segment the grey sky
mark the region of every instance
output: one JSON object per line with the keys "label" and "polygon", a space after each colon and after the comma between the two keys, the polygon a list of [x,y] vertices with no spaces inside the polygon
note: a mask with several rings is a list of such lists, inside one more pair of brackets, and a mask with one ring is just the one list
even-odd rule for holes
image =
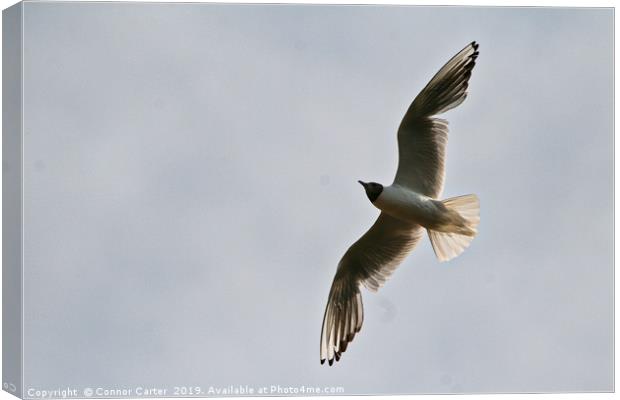
{"label": "grey sky", "polygon": [[[26,387],[172,385],[340,385],[349,393],[395,393],[613,390],[612,114],[613,12],[605,9],[476,8],[418,7],[75,3],[25,3],[25,27],[25,359]],[[481,232],[463,256],[439,265],[426,238],[377,295],[364,291],[365,321],[361,332],[335,367],[319,366],[319,332],[327,295],[339,257],[370,225],[378,213],[367,200],[356,179],[391,183],[397,164],[396,128],[410,101],[444,62],[473,39],[481,44],[467,102],[444,116],[450,121],[445,197],[474,192],[481,198]]]}

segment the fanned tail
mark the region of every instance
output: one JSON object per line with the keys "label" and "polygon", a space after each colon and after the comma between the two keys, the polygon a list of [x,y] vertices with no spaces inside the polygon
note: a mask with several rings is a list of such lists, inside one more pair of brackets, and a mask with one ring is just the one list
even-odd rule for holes
{"label": "fanned tail", "polygon": [[442,262],[450,260],[458,256],[470,245],[477,233],[477,228],[480,221],[480,209],[479,200],[476,195],[471,194],[443,200],[442,203],[449,209],[456,211],[465,221],[465,226],[459,229],[461,232],[465,230],[467,233],[445,232],[436,231],[428,229],[428,232],[431,243],[438,260]]}

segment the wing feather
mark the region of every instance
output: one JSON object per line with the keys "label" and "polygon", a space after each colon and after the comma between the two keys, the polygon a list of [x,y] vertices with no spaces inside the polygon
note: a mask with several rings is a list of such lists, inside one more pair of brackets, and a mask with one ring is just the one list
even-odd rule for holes
{"label": "wing feather", "polygon": [[399,164],[394,183],[408,188],[422,194],[435,198],[439,198],[443,189],[445,171],[444,168],[445,152],[448,136],[448,121],[432,117],[447,111],[461,104],[467,98],[467,90],[471,73],[478,55],[478,44],[472,42],[457,54],[440,69],[413,101],[402,120],[398,132],[399,154]]}
{"label": "wing feather", "polygon": [[329,295],[322,325],[320,350],[321,364],[327,360],[330,365],[339,360],[342,354],[361,328],[363,321],[363,305],[360,289],[362,285],[373,291],[378,290],[386,281],[401,262],[415,246],[421,237],[423,232],[420,226],[401,221],[382,212],[371,228],[356,242],[349,248],[339,263]]}

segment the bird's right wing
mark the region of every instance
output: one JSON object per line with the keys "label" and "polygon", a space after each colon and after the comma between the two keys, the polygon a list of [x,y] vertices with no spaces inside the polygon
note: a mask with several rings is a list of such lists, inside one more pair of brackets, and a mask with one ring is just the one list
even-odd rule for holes
{"label": "bird's right wing", "polygon": [[399,220],[382,212],[371,228],[356,242],[350,247],[340,261],[329,295],[328,302],[324,316],[321,334],[320,354],[321,364],[327,360],[331,366],[334,360],[339,361],[341,353],[345,351],[348,343],[352,341],[355,335],[361,328],[363,320],[363,308],[360,290],[360,284],[373,291],[378,290],[390,276],[396,268],[419,241],[423,232],[420,226]]}

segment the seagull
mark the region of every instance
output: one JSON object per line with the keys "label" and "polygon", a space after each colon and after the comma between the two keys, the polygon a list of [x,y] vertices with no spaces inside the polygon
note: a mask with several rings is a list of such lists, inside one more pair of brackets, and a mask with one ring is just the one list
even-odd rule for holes
{"label": "seagull", "polygon": [[479,53],[477,42],[472,42],[459,52],[440,69],[414,100],[403,117],[398,130],[399,163],[394,181],[389,187],[379,183],[358,181],[364,188],[369,201],[381,211],[376,221],[364,235],[348,249],[340,261],[330,290],[322,325],[320,345],[320,363],[332,365],[334,361],[338,361],[362,326],[364,316],[361,292],[361,285],[374,293],[384,284],[397,267],[416,246],[426,230],[435,254],[440,262],[447,261],[461,254],[469,245],[475,236],[480,219],[478,197],[473,194],[439,200],[443,189],[445,151],[448,135],[448,121],[434,117],[462,104],[466,97],[469,79]]}

